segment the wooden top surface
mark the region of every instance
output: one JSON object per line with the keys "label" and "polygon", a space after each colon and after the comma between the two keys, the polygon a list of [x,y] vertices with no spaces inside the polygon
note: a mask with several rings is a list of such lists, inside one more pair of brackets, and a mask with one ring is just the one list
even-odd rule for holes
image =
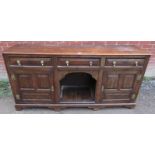
{"label": "wooden top surface", "polygon": [[81,48],[77,47],[51,47],[40,45],[16,45],[12,47],[3,52],[3,54],[36,54],[53,55],[88,55],[100,56],[109,55],[150,55],[149,52],[140,49],[134,46],[126,46],[128,45],[122,46],[104,46],[106,47],[97,46],[92,48],[82,47]]}

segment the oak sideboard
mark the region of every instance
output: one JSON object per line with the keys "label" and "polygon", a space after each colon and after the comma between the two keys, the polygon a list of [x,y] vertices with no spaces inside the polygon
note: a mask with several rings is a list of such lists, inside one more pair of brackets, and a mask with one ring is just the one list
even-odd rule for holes
{"label": "oak sideboard", "polygon": [[17,45],[10,48],[3,53],[5,63],[13,94],[15,101],[15,106],[16,110],[21,110],[28,107],[46,107],[51,109],[58,110],[69,107],[86,107],[95,110],[106,107],[121,106],[129,108],[133,108],[136,104],[136,100],[143,78],[149,60],[150,54],[145,51],[133,46],[113,46],[89,48],[63,47],[49,47],[38,45]]}

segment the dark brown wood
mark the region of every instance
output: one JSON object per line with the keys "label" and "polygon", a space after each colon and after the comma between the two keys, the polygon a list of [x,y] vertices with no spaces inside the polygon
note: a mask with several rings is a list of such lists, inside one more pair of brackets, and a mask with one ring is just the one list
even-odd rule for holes
{"label": "dark brown wood", "polygon": [[148,51],[147,53],[145,50],[138,49],[140,48],[133,46],[115,46],[97,47],[97,46],[93,48],[76,48],[58,47],[49,47],[37,45],[15,45],[15,46],[10,48],[5,51],[6,54],[27,54],[32,55],[36,54],[40,55],[44,54],[45,55],[50,55],[71,56],[91,56],[91,55],[96,56],[106,55],[104,56],[112,55],[119,56],[137,55],[135,56],[142,55],[150,55]]}
{"label": "dark brown wood", "polygon": [[149,53],[132,46],[124,46],[114,47],[114,46],[90,48],[69,48],[47,47],[35,45],[18,45],[7,50],[3,54],[9,78],[16,104],[16,110],[22,110],[22,108],[33,107],[46,107],[51,109],[58,110],[68,107],[87,107],[96,110],[100,108],[116,106],[122,106],[132,108],[136,105],[136,100],[150,56]]}

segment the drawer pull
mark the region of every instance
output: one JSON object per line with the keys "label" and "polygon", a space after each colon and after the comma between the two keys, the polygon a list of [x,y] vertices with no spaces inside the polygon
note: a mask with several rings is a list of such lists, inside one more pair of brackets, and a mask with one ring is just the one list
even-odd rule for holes
{"label": "drawer pull", "polygon": [[113,61],[113,67],[116,67],[116,61]]}
{"label": "drawer pull", "polygon": [[136,66],[137,68],[138,66],[138,61],[135,62]]}
{"label": "drawer pull", "polygon": [[91,62],[90,60],[89,65],[92,66],[93,64],[92,60]]}
{"label": "drawer pull", "polygon": [[43,67],[44,65],[44,61],[42,59],[40,62]]}
{"label": "drawer pull", "polygon": [[67,60],[65,61],[67,66],[69,66],[69,61]]}
{"label": "drawer pull", "polygon": [[20,67],[21,65],[21,64],[20,60],[17,60],[17,63]]}

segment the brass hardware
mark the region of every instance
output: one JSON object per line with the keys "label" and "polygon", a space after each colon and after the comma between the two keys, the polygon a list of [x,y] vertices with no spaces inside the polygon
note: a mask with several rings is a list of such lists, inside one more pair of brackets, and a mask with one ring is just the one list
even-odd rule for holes
{"label": "brass hardware", "polygon": [[19,66],[21,66],[21,64],[20,60],[18,60],[16,61]]}
{"label": "brass hardware", "polygon": [[14,74],[11,74],[11,78],[12,80],[16,80],[16,78]]}
{"label": "brass hardware", "polygon": [[69,66],[69,61],[67,60],[65,61],[67,66]]}
{"label": "brass hardware", "polygon": [[104,85],[102,85],[102,93],[104,90]]}
{"label": "brass hardware", "polygon": [[113,67],[117,66],[116,65],[116,61],[113,61]]}
{"label": "brass hardware", "polygon": [[102,57],[101,60],[101,66],[104,66],[105,64],[105,57]]}
{"label": "brass hardware", "polygon": [[137,81],[141,80],[142,76],[140,73],[139,76],[138,74],[136,80],[139,80]]}
{"label": "brass hardware", "polygon": [[136,98],[136,94],[132,94],[131,99],[135,100],[134,99]]}
{"label": "brass hardware", "polygon": [[137,68],[138,66],[138,61],[135,62],[136,66]]}
{"label": "brass hardware", "polygon": [[54,92],[54,86],[51,86],[51,91]]}
{"label": "brass hardware", "polygon": [[40,62],[43,67],[44,65],[44,60],[41,60]]}
{"label": "brass hardware", "polygon": [[15,96],[18,101],[20,99],[20,95],[18,94]]}
{"label": "brass hardware", "polygon": [[93,62],[91,61],[89,63],[91,67],[93,64]]}

